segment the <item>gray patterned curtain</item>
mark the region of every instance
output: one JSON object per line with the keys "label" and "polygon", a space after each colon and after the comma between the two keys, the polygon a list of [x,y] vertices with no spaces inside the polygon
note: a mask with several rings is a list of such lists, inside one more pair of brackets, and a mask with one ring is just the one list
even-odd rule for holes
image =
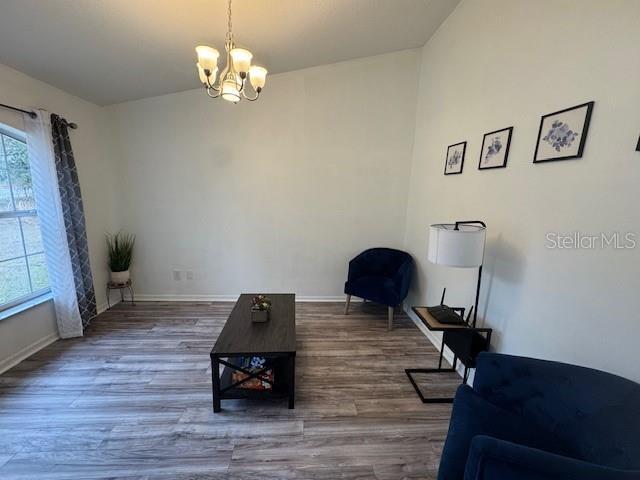
{"label": "gray patterned curtain", "polygon": [[77,171],[66,122],[56,114],[51,114],[51,120],[52,140],[55,158],[55,163],[63,216],[73,271],[78,306],[83,326],[88,326],[90,319],[97,315],[96,302],[89,257],[83,205]]}

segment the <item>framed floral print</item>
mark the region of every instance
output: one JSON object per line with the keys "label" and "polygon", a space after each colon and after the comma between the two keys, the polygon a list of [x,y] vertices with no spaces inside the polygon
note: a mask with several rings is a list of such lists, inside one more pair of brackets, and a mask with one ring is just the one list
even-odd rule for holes
{"label": "framed floral print", "polygon": [[450,145],[447,150],[446,160],[444,173],[445,175],[458,174],[462,173],[465,154],[466,148],[466,141],[451,145]]}
{"label": "framed floral print", "polygon": [[502,168],[506,167],[509,151],[511,138],[513,127],[508,127],[503,129],[488,133],[484,135],[478,168],[481,170],[485,169]]}
{"label": "framed floral print", "polygon": [[587,135],[594,102],[587,103],[549,114],[545,115],[541,118],[539,133],[533,162],[537,163],[549,161],[572,159],[582,157]]}

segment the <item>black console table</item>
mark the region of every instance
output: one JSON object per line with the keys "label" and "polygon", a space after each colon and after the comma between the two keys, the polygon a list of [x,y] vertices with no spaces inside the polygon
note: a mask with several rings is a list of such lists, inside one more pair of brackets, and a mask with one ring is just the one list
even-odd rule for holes
{"label": "black console table", "polygon": [[[451,403],[454,398],[432,397],[427,397],[423,394],[412,375],[416,373],[431,374],[435,373],[456,372],[458,359],[465,367],[463,378],[463,384],[467,381],[469,369],[475,368],[477,355],[483,351],[488,351],[491,338],[492,329],[471,327],[466,321],[459,324],[449,324],[441,323],[430,314],[426,307],[414,306],[412,310],[429,330],[442,332],[442,342],[439,359],[438,368],[423,368],[405,369],[405,372],[419,397],[423,403]],[[442,368],[443,354],[445,346],[453,352],[454,360],[451,368]],[[464,314],[464,309],[456,308],[460,313],[461,319]]]}

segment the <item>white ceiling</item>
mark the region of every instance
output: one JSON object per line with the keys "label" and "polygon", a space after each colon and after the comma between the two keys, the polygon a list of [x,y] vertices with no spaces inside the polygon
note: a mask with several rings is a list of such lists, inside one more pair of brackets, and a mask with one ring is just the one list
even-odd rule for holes
{"label": "white ceiling", "polygon": [[[208,44],[222,51],[226,28],[226,0],[0,0],[0,62],[87,100],[103,105],[191,89],[198,86],[194,47],[199,44]],[[236,43],[253,51],[256,63],[266,66],[271,74],[355,58],[422,46],[455,7],[460,0],[235,0],[233,4],[233,27]]]}

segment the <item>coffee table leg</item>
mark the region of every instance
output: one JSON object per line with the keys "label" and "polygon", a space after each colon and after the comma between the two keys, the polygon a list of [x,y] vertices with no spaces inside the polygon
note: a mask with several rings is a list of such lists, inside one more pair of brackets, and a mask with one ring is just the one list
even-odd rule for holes
{"label": "coffee table leg", "polygon": [[290,376],[289,383],[289,402],[288,409],[294,409],[295,403],[295,355],[289,356],[289,372]]}
{"label": "coffee table leg", "polygon": [[220,381],[219,360],[217,356],[212,355],[211,358],[212,369],[213,409],[214,413],[221,412],[220,386]]}

